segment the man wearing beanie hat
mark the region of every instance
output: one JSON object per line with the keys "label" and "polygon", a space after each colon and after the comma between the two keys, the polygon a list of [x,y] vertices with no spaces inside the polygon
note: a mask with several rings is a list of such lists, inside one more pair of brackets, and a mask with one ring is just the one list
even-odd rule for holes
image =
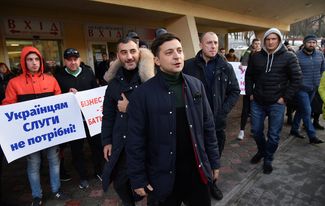
{"label": "man wearing beanie hat", "polygon": [[294,117],[292,127],[290,133],[292,135],[299,138],[305,138],[298,132],[301,120],[302,119],[304,123],[309,140],[310,144],[316,144],[323,143],[323,141],[317,138],[315,129],[311,121],[311,102],[319,86],[320,80],[322,73],[325,69],[325,62],[323,54],[319,51],[315,49],[317,44],[317,37],[312,34],[306,36],[303,41],[303,49],[297,52],[297,56],[301,67],[302,73],[302,85],[299,89],[295,96],[295,100],[297,103],[297,110]]}
{"label": "man wearing beanie hat", "polygon": [[303,42],[305,44],[310,41],[314,41],[316,46],[317,42],[317,36],[313,34],[308,34],[310,35],[305,36]]}
{"label": "man wearing beanie hat", "polygon": [[[251,116],[253,136],[257,145],[258,151],[251,160],[251,164],[256,164],[264,158],[263,171],[265,174],[269,174],[273,171],[272,163],[274,154],[277,149],[283,124],[285,108],[285,105],[288,100],[292,99],[295,93],[299,88],[301,84],[301,70],[297,58],[294,53],[288,51],[282,43],[282,36],[280,31],[274,27],[264,33],[262,50],[251,56],[248,65],[245,78],[246,95],[250,95],[251,105]],[[264,130],[264,121],[267,116],[269,125],[268,124],[267,140],[265,139]]]}

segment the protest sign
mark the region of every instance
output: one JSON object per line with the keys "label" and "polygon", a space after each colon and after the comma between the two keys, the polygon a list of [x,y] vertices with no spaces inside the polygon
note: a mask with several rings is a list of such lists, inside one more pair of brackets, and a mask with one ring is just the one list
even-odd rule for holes
{"label": "protest sign", "polygon": [[241,63],[239,62],[229,62],[233,67],[234,71],[236,75],[237,80],[240,88],[240,93],[241,95],[245,95],[245,71],[246,73],[247,66],[241,66]]}
{"label": "protest sign", "polygon": [[103,104],[105,93],[107,86],[102,86],[104,87],[99,87],[97,88],[79,92],[76,93],[75,96],[77,99],[80,108],[84,116],[91,136],[101,133],[102,116]]}
{"label": "protest sign", "polygon": [[66,142],[86,137],[81,113],[76,99],[72,93],[65,94],[48,97],[7,105],[0,106],[0,124],[1,126],[0,143],[8,162],[11,162],[19,158],[43,149]]}

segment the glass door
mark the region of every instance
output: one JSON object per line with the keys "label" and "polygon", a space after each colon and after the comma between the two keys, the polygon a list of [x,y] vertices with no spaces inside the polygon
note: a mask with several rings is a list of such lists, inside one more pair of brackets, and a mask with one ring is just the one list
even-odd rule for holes
{"label": "glass door", "polygon": [[96,72],[96,69],[101,61],[103,60],[102,58],[102,54],[105,53],[107,54],[108,49],[107,48],[107,44],[106,42],[100,43],[100,42],[98,43],[91,43],[91,53],[93,65],[93,67],[95,70]]}
{"label": "glass door", "polygon": [[111,55],[111,53],[115,53],[116,52],[117,42],[90,42],[89,45],[89,59],[88,59],[90,64],[92,63],[94,64],[90,66],[95,69],[102,60],[102,53],[106,53],[109,58]]}
{"label": "glass door", "polygon": [[41,53],[45,61],[46,65],[46,73],[47,71],[54,73],[56,68],[62,66],[61,41],[59,40],[6,40],[6,46],[11,70],[14,72],[19,72],[20,70],[20,58],[21,50],[26,46],[33,46],[37,48]]}

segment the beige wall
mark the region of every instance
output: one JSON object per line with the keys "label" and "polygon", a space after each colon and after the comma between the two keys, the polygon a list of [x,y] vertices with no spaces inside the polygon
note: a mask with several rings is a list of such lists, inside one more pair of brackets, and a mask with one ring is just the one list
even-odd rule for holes
{"label": "beige wall", "polygon": [[188,59],[194,57],[196,53],[200,50],[199,45],[198,31],[197,30],[194,17],[190,16],[184,16],[180,18],[172,21],[168,23],[166,27],[168,31],[176,34],[181,40],[185,55],[185,59]]}
{"label": "beige wall", "polygon": [[283,30],[289,30],[289,24],[282,22],[278,20],[274,20],[266,19],[262,17],[255,17],[251,15],[246,15],[242,13],[237,13],[223,10],[212,7],[204,4],[199,1],[195,1],[173,0],[163,0],[165,1],[157,0],[145,0],[137,1],[136,5],[133,0],[118,0],[120,1],[112,0],[93,0],[95,1],[107,3],[124,6],[128,6],[132,5],[132,7],[142,8],[154,11],[157,11],[196,17],[215,21],[230,22],[237,24],[242,24],[265,28],[275,27],[275,25],[279,28]]}
{"label": "beige wall", "polygon": [[264,34],[267,30],[261,30],[257,31],[254,31],[256,37],[262,41]]}
{"label": "beige wall", "polygon": [[[46,10],[42,9],[42,10],[31,8],[21,8],[8,8],[1,13],[1,16],[6,17],[28,17],[43,20],[51,20],[60,21],[62,28],[62,38],[59,39],[63,42],[62,49],[63,54],[64,49],[69,47],[73,47],[79,50],[82,59],[85,63],[90,64],[88,56],[88,41],[85,36],[85,30],[84,26],[87,24],[111,24],[129,26],[139,27],[146,28],[155,28],[160,27],[166,24],[163,22],[157,22],[148,20],[144,21],[138,21],[137,19],[119,18],[112,17],[106,16],[98,16],[76,13],[71,16],[71,11],[66,11]],[[5,39],[4,35],[1,31],[0,36],[0,62],[6,62],[5,47],[3,40]],[[16,39],[23,39],[21,36]],[[13,15],[11,14],[19,14],[19,16]],[[44,37],[40,36],[40,39],[44,39]]]}
{"label": "beige wall", "polygon": [[[86,13],[80,13],[76,12],[72,15],[70,10],[66,10],[60,11],[48,9],[41,9],[29,8],[33,5],[29,5],[23,8],[19,7],[14,7],[3,9],[1,15],[4,17],[28,17],[42,19],[49,19],[59,21],[62,26],[62,48],[63,50],[68,47],[75,47],[80,51],[82,59],[88,64],[89,56],[88,45],[89,43],[85,36],[84,25],[100,23],[105,24],[112,24],[148,28],[166,27],[170,31],[176,33],[181,39],[183,43],[186,58],[191,58],[200,50],[199,45],[198,32],[212,31],[218,34],[221,39],[229,31],[224,28],[220,28],[203,25],[197,25],[196,18],[204,18],[218,20],[226,20],[235,22],[240,20],[245,19],[246,23],[255,24],[261,26],[269,26],[271,22],[267,22],[249,17],[218,10],[204,6],[187,2],[182,2],[177,0],[173,1],[168,0],[163,4],[159,1],[150,1],[146,0],[137,3],[137,7],[148,9],[154,12],[158,10],[177,14],[181,17],[174,19],[166,19],[159,21],[156,18],[143,20],[134,18],[119,18],[107,16],[94,15]],[[3,41],[4,37],[0,34],[0,61],[6,61],[5,46]],[[109,3],[125,5],[134,1],[121,0],[118,4],[117,1],[104,1]],[[284,29],[285,25],[279,25]],[[45,39],[41,35],[40,39]]]}
{"label": "beige wall", "polygon": [[6,50],[5,49],[5,44],[4,39],[1,35],[0,38],[1,36],[0,41],[0,62],[3,62],[7,64],[8,66],[8,62],[6,62],[5,54]]}
{"label": "beige wall", "polygon": [[86,41],[84,37],[84,32],[83,23],[75,21],[66,21],[68,22],[64,22],[63,31],[63,50],[67,48],[76,48],[80,53],[81,59],[86,62],[88,56],[87,53],[87,48]]}

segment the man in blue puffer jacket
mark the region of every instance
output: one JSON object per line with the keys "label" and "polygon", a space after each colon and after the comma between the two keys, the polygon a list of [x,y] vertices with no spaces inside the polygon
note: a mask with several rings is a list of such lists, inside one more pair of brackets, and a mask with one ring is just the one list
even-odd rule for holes
{"label": "man in blue puffer jacket", "polygon": [[325,62],[323,54],[319,51],[315,49],[317,44],[317,37],[314,35],[307,35],[304,39],[304,45],[303,49],[297,52],[297,56],[301,67],[302,73],[302,85],[298,91],[295,96],[295,100],[297,103],[297,110],[294,117],[292,126],[290,134],[298,138],[305,138],[298,131],[300,124],[302,118],[306,129],[309,140],[311,144],[318,144],[324,142],[316,137],[316,132],[311,120],[311,102],[317,90],[319,85],[322,72],[325,70]]}

